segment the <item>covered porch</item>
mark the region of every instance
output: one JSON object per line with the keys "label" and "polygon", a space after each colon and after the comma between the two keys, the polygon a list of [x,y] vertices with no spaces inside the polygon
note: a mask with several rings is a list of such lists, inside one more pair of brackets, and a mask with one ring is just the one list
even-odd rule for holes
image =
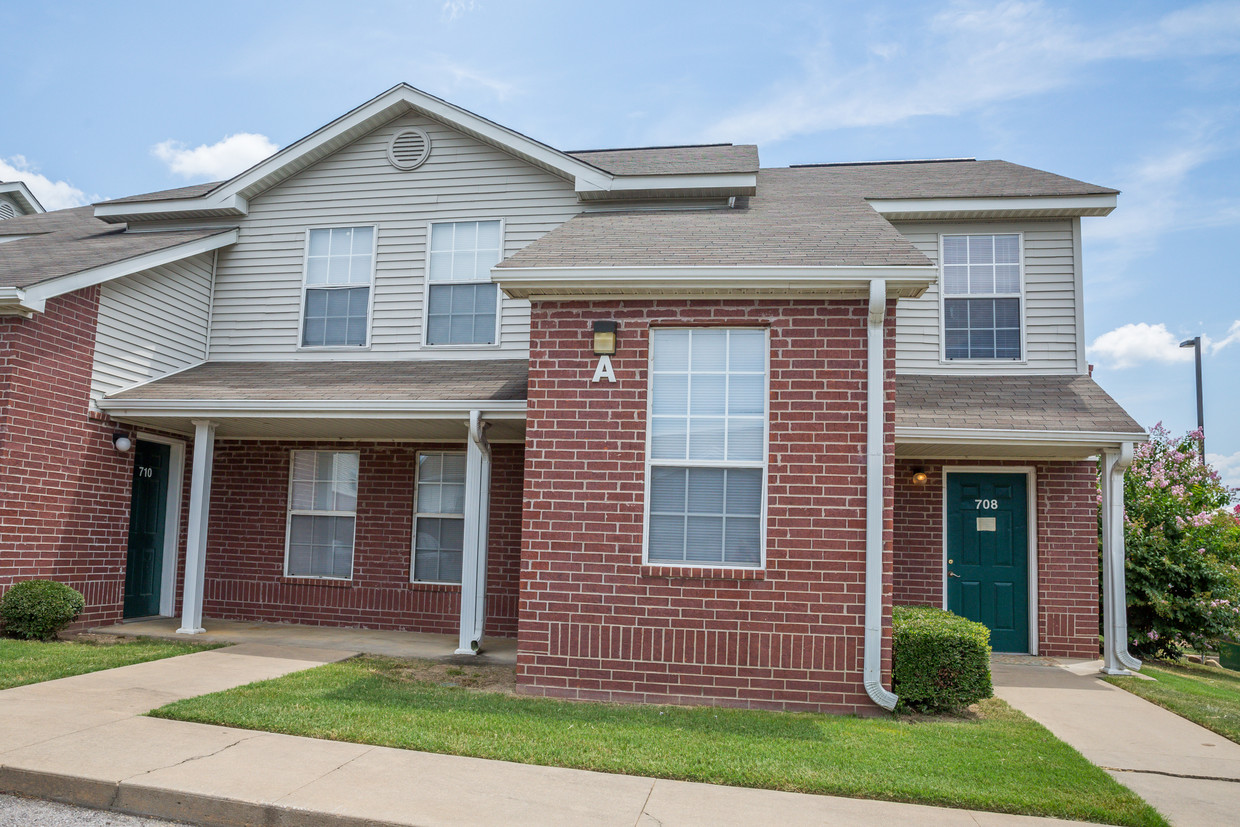
{"label": "covered porch", "polygon": [[[178,615],[177,635],[206,635],[212,623],[239,621],[388,630],[395,633],[454,634],[458,654],[479,652],[486,632],[515,637],[515,597],[524,423],[525,362],[518,359],[484,363],[447,361],[207,363],[101,400],[100,407],[138,442],[178,435],[188,466],[178,480],[174,467],[166,488],[183,492],[184,508],[167,506],[163,581],[174,591],[160,599],[161,615]],[[495,615],[497,597],[512,616],[509,623],[488,623],[488,605]],[[492,480],[498,462],[501,486],[494,504]]]}

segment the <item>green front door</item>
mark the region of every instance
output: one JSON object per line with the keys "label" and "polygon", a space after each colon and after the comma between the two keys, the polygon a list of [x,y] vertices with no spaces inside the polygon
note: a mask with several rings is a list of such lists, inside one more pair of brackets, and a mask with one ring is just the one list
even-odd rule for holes
{"label": "green front door", "polygon": [[992,649],[999,652],[1029,653],[1029,594],[1027,479],[1024,474],[974,473],[948,473],[946,486],[947,586],[947,607],[954,613],[982,623],[990,629]]}
{"label": "green front door", "polygon": [[159,614],[169,477],[170,445],[137,440],[134,455],[133,479],[123,613],[126,618],[151,616]]}

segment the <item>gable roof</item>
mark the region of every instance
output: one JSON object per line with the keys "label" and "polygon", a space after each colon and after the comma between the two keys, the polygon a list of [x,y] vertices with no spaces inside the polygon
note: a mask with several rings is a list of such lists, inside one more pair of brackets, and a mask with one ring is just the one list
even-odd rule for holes
{"label": "gable roof", "polygon": [[625,181],[623,176],[609,172],[580,157],[572,156],[402,82],[239,174],[202,192],[193,191],[169,198],[121,199],[96,204],[95,216],[110,223],[180,217],[240,216],[248,211],[248,200],[294,175],[395,118],[412,111],[434,119],[462,133],[499,148],[542,169],[572,181],[582,198],[607,198],[612,192],[629,196],[631,191],[666,190],[743,194],[752,192],[752,174],[707,172],[692,176],[693,180],[675,181],[670,174],[653,185],[649,180]]}
{"label": "gable roof", "polygon": [[45,209],[23,181],[4,182],[0,181],[0,194],[6,195],[18,204],[25,214],[36,214],[45,212]]}
{"label": "gable roof", "polygon": [[932,262],[911,244],[874,205],[875,199],[997,199],[1101,195],[1112,199],[1116,191],[1003,161],[936,162],[808,166],[759,170],[757,194],[730,208],[683,211],[638,210],[579,214],[497,265],[494,278],[507,288],[520,272],[566,268],[654,267],[676,264],[699,267],[769,266],[798,267],[930,267]]}

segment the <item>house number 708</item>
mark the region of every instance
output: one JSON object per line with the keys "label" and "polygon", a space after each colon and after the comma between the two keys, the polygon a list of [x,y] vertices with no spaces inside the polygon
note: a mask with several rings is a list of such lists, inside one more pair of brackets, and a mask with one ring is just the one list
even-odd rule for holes
{"label": "house number 708", "polygon": [[997,499],[976,499],[975,502],[977,510],[996,510],[998,507],[998,503]]}

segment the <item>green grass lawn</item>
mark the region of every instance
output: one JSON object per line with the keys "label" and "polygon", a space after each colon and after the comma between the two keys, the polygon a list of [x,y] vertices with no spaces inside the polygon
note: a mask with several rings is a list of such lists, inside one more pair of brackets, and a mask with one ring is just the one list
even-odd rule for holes
{"label": "green grass lawn", "polygon": [[0,638],[0,690],[12,687],[190,653],[216,647],[207,645],[144,639],[119,642],[33,641]]}
{"label": "green grass lawn", "polygon": [[731,785],[893,800],[1132,825],[1166,824],[1152,808],[1039,725],[997,699],[978,704],[975,715],[954,719],[853,717],[708,708],[581,703],[526,697],[469,687],[489,687],[482,668],[455,668],[386,658],[362,657],[168,705],[149,714],[159,717],[457,755]]}
{"label": "green grass lawn", "polygon": [[1149,681],[1134,677],[1107,677],[1107,681],[1213,731],[1240,744],[1240,673],[1216,667],[1182,662],[1174,665],[1147,663],[1140,672],[1157,680]]}

